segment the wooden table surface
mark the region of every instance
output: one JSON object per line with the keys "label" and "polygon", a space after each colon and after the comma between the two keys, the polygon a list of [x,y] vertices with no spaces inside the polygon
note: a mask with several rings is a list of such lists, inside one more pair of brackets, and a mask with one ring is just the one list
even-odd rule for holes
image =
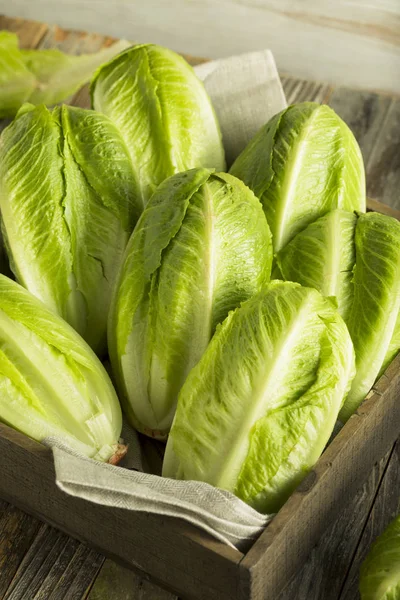
{"label": "wooden table surface", "polygon": [[[0,600],[178,600],[175,596],[107,559],[73,539],[0,500]],[[371,543],[400,511],[400,439],[385,458],[374,467],[363,487],[351,501],[339,519],[331,525],[314,549],[303,569],[287,586],[278,600],[356,600],[358,596],[358,574],[360,565]],[[400,98],[343,88],[333,88],[329,85],[283,77],[283,85],[289,103],[307,100],[329,103],[349,124],[357,138],[363,153],[367,176],[367,192],[369,196],[394,207],[400,209]],[[63,31],[43,24],[10,19],[0,16],[0,29],[8,29],[18,32],[22,47],[59,48],[71,53],[95,51],[112,40],[101,36]],[[88,103],[87,88],[80,91],[72,102],[81,104]],[[0,131],[7,123],[0,123]]]}

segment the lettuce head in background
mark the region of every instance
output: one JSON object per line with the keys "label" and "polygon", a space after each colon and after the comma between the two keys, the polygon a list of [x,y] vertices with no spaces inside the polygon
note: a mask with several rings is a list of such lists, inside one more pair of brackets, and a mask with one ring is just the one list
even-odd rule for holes
{"label": "lettuce head in background", "polygon": [[90,79],[94,71],[102,64],[126,48],[130,44],[123,40],[118,41],[111,46],[91,54],[83,54],[78,56],[66,54],[56,49],[19,49],[17,35],[8,31],[0,31],[0,118],[11,118],[15,116],[21,106],[25,103],[53,105],[64,100],[75,92]]}

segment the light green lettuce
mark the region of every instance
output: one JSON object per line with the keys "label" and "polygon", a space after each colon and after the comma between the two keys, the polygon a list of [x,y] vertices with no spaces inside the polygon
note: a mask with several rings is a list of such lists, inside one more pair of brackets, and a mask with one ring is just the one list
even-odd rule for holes
{"label": "light green lettuce", "polygon": [[34,50],[19,49],[18,44],[18,38],[16,34],[6,31],[0,31],[0,118],[15,116],[22,104],[26,102],[37,104],[53,105],[69,97],[88,81],[93,73],[98,67],[129,46],[128,42],[122,40],[93,54],[85,54],[78,56],[68,55],[56,49]]}
{"label": "light green lettuce", "polygon": [[162,475],[173,478],[202,481],[232,492],[260,512],[272,513],[277,511],[318,459],[328,441],[354,374],[354,353],[352,343],[344,322],[331,303],[315,290],[295,283],[274,281],[228,316],[219,327],[202,358],[189,375],[180,393],[176,414],[168,441]]}
{"label": "light green lettuce", "polygon": [[269,229],[259,201],[242,182],[227,174],[214,174],[210,169],[194,169],[171,177],[161,184],[144,211],[130,239],[113,300],[109,325],[109,348],[112,365],[125,411],[131,422],[137,429],[149,435],[164,438],[168,432],[174,415],[178,393],[188,373],[201,357],[218,323],[226,317],[229,311],[254,294],[269,280],[272,260],[272,247]]}
{"label": "light green lettuce", "polygon": [[327,106],[305,101],[289,107],[272,118],[258,133],[235,161],[230,172],[244,181],[261,201],[271,229],[275,252],[279,251],[300,231],[317,218],[336,208],[366,212],[365,177],[363,162],[359,147],[351,131],[333,110]]}
{"label": "light green lettuce", "polygon": [[111,292],[127,242],[142,208],[129,155],[116,127],[107,117],[88,110],[65,106],[55,108],[51,113],[45,106],[25,105],[0,138],[0,203],[3,231],[12,268],[20,283],[68,321],[100,355],[106,352],[106,328]]}
{"label": "light green lettuce", "polygon": [[276,263],[282,280],[297,282],[304,286],[314,287],[326,297],[334,297],[337,301],[339,313],[345,320],[351,308],[354,294],[353,273],[356,255],[354,236],[357,221],[357,217],[354,213],[337,209],[330,212],[316,220],[299,233],[277,254]]}
{"label": "light green lettuce", "polygon": [[318,219],[299,233],[277,254],[276,261],[280,276],[285,280],[314,287],[326,296],[334,297],[340,313],[348,326],[355,347],[357,373],[347,400],[340,414],[341,420],[347,420],[363,400],[377,378],[400,350],[400,223],[394,218],[372,212],[358,215],[345,211],[335,210]]}
{"label": "light green lettuce", "polygon": [[15,282],[0,274],[0,421],[39,441],[49,437],[56,437],[81,454],[103,461],[109,461],[118,450],[118,445],[122,424],[122,417],[118,400],[109,378],[101,363],[83,340],[67,323],[47,309],[42,303]]}
{"label": "light green lettuce", "polygon": [[354,344],[356,355],[356,366],[357,372],[345,404],[340,414],[341,420],[347,420],[357,408],[373,385],[382,367],[392,359],[399,349],[399,334],[396,328],[400,307],[400,222],[391,217],[372,212],[359,216],[355,233],[356,261],[354,272],[354,299],[347,320],[347,325]]}
{"label": "light green lettuce", "polygon": [[163,180],[175,173],[198,167],[214,168],[222,172],[225,167],[224,153],[219,126],[210,100],[201,81],[196,76],[191,66],[180,56],[172,51],[153,44],[142,44],[130,48],[99,69],[91,84],[92,105],[95,109],[108,115],[118,126],[130,152],[139,182],[144,205]]}
{"label": "light green lettuce", "polygon": [[360,588],[361,600],[400,600],[400,514],[387,528],[381,536],[376,540],[362,565],[360,575]]}
{"label": "light green lettuce", "polygon": [[16,35],[10,32],[4,31],[0,31],[0,118],[9,117],[13,117],[24,102],[28,99],[35,87],[36,81],[34,74],[30,72],[18,47],[18,39]]}

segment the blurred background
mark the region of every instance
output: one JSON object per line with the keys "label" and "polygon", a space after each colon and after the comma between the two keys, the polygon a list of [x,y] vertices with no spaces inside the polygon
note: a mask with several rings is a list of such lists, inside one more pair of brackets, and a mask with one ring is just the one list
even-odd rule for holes
{"label": "blurred background", "polygon": [[280,72],[302,78],[366,89],[400,94],[400,0],[149,0],[0,0],[0,14],[16,16],[44,21],[64,27],[96,32],[139,42],[152,41],[195,56],[216,58],[252,50],[268,48],[272,49]]}

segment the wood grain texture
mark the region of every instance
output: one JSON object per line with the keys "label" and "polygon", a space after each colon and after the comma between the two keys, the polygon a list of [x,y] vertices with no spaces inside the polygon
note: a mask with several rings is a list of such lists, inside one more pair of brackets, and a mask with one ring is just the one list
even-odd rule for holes
{"label": "wood grain texture", "polygon": [[357,600],[359,597],[358,589],[359,579],[359,570],[362,563],[369,551],[371,545],[395,517],[400,514],[400,439],[393,450],[387,469],[385,476],[380,487],[372,509],[367,522],[359,545],[344,585],[340,595],[340,600]]}
{"label": "wood grain texture", "polygon": [[97,505],[64,494],[56,487],[53,463],[50,450],[0,423],[0,496],[72,536],[86,542],[109,557],[118,559],[127,566],[150,573],[155,580],[186,595],[188,599],[195,598],[214,600],[227,600],[237,597],[237,567],[243,556],[240,552],[229,547],[183,521]]}
{"label": "wood grain texture", "polygon": [[400,59],[400,4],[394,0],[372,0],[368,2],[360,0],[340,0],[333,2],[326,0],[245,0],[174,0],[174,2],[118,0],[107,2],[103,0],[65,0],[57,3],[52,0],[0,0],[0,11],[12,16],[22,16],[58,24],[64,27],[77,28],[142,42],[155,42],[181,52],[187,52],[195,56],[220,57],[255,50],[270,48],[273,52],[280,70],[295,77],[372,90],[384,90],[400,93],[399,63]]}
{"label": "wood grain texture", "polygon": [[177,596],[162,589],[131,571],[121,566],[110,560],[106,560],[91,590],[87,596],[86,600],[125,600],[178,600]]}
{"label": "wood grain texture", "polygon": [[21,511],[15,507],[2,502],[2,512],[0,518],[0,598],[4,598],[6,592],[13,580],[20,564],[40,528],[40,524],[37,520]]}
{"label": "wood grain texture", "polygon": [[380,95],[341,88],[333,91],[329,103],[334,109],[349,125],[360,145],[366,168],[367,193],[370,197],[390,205],[394,208],[400,208],[400,100]]}
{"label": "wood grain texture", "polygon": [[81,599],[85,590],[90,587],[100,567],[104,561],[104,557],[75,540],[46,525],[42,524],[39,531],[19,567],[12,583],[4,596],[4,600],[25,600],[29,598],[33,600],[63,600],[67,598],[74,598]]}
{"label": "wood grain texture", "polygon": [[322,103],[327,103],[333,88],[327,84],[290,77],[282,76],[281,79],[286,98],[288,105],[299,102],[312,101]]}
{"label": "wood grain texture", "polygon": [[374,147],[368,160],[367,164],[368,184],[367,189],[370,196],[378,200],[386,201],[387,197],[391,199],[391,205],[396,208],[400,208],[400,100],[392,99]]}
{"label": "wood grain texture", "polygon": [[341,515],[332,524],[321,537],[301,571],[284,590],[277,600],[309,599],[338,600],[350,565],[352,561],[376,497],[377,491],[386,473],[387,466],[392,454],[391,450],[372,470],[366,482],[354,497],[348,502]]}

